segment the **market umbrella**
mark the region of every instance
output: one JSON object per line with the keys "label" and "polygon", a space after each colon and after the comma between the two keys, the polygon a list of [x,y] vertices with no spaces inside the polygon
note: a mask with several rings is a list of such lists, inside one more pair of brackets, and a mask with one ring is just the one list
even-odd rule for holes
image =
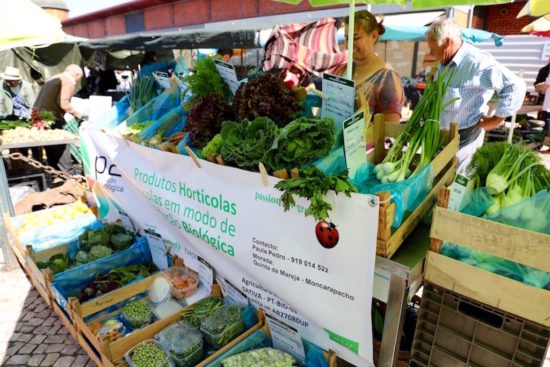
{"label": "market umbrella", "polygon": [[[395,4],[403,6],[409,1],[406,0],[308,0],[312,7],[319,7],[343,4],[349,4],[349,28],[354,29],[354,24],[355,4],[359,3],[375,5],[382,4]],[[510,0],[412,0],[412,4],[413,8],[417,9],[437,7],[442,7],[460,5],[485,5],[510,2]],[[348,59],[352,59],[353,45],[353,37],[349,37],[347,46],[348,54]],[[352,70],[352,62],[347,63],[346,77],[351,80]],[[302,0],[273,0],[276,1],[296,5],[302,2]],[[550,0],[541,0],[545,2]]]}
{"label": "market umbrella", "polygon": [[550,31],[550,15],[546,15],[546,16],[540,18],[532,22],[526,26],[522,28],[521,32],[524,33],[537,33],[537,35],[541,35],[541,32],[546,32]]}
{"label": "market umbrella", "polygon": [[4,11],[0,13],[0,51],[18,47],[38,47],[60,42],[64,40],[66,34],[62,31],[60,21],[29,0],[3,0]]}
{"label": "market umbrella", "polygon": [[529,0],[525,5],[520,11],[517,16],[517,19],[526,15],[535,16],[541,16],[545,15],[550,14],[550,1],[546,0]]}

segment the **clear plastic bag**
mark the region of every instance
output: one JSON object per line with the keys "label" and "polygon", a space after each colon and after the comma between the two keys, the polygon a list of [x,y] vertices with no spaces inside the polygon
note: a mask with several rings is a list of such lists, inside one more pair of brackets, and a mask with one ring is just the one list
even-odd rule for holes
{"label": "clear plastic bag", "polygon": [[146,140],[151,138],[156,135],[163,137],[169,136],[177,132],[183,131],[187,118],[187,112],[183,110],[182,106],[178,106],[173,109],[164,115],[159,119],[153,122],[150,126],[146,128],[137,135],[138,139],[142,140]]}
{"label": "clear plastic bag", "polygon": [[126,119],[128,118],[130,111],[130,100],[129,95],[126,95],[121,99],[113,106],[105,114],[100,117],[96,123],[90,125],[92,129],[97,130],[105,129],[110,130],[116,127]]}
{"label": "clear plastic bag", "polygon": [[217,349],[221,348],[227,344],[241,333],[245,331],[246,327],[242,315],[242,308],[235,305],[225,305],[212,314],[201,321],[200,329],[204,336],[207,343]]}
{"label": "clear plastic bag", "polygon": [[545,272],[537,269],[520,264],[495,256],[490,255],[482,252],[446,242],[442,244],[441,254],[450,257],[459,261],[485,270],[532,286],[545,289],[550,282],[550,273]]}
{"label": "clear plastic bag", "polygon": [[203,358],[203,338],[201,333],[198,329],[187,323],[177,323],[169,326],[156,335],[155,337],[159,342],[170,354],[172,359],[177,367],[192,367],[199,363]]}
{"label": "clear plastic bag", "polygon": [[494,213],[485,216],[486,219],[509,225],[541,233],[550,234],[550,196],[546,190],[543,190],[531,197],[515,204],[501,209]]}
{"label": "clear plastic bag", "polygon": [[138,264],[144,262],[151,263],[151,254],[146,239],[142,237],[137,237],[136,242],[133,246],[120,252],[68,270],[55,276],[55,280],[52,284],[52,292],[57,303],[66,310],[68,303],[68,297],[77,295],[82,289],[99,275],[107,272],[118,267]]}
{"label": "clear plastic bag", "polygon": [[473,190],[465,195],[463,200],[461,204],[460,212],[470,215],[478,217],[482,215],[489,207],[493,205],[494,201],[493,197],[485,187],[481,187]]}
{"label": "clear plastic bag", "polygon": [[[381,192],[387,191],[391,193],[391,201],[396,203],[396,209],[395,218],[392,227],[398,227],[401,225],[405,212],[413,212],[419,204],[424,200],[432,187],[434,178],[433,167],[431,163],[409,178],[402,181],[375,185],[370,188],[369,193],[374,194]],[[370,180],[372,183],[372,174]],[[366,183],[367,187],[370,183]]]}
{"label": "clear plastic bag", "polygon": [[181,105],[181,91],[169,89],[147,103],[126,119],[126,125],[129,126],[135,124],[144,123],[148,121],[156,121],[175,108]]}

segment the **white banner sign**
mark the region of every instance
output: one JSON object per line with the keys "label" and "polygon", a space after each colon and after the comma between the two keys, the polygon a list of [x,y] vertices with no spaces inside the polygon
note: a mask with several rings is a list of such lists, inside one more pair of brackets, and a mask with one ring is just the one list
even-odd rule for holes
{"label": "white banner sign", "polygon": [[221,277],[229,281],[256,306],[260,306],[299,331],[304,338],[326,349],[332,349],[341,357],[359,366],[372,366],[371,305],[378,217],[378,200],[375,196],[353,194],[351,198],[331,193],[326,198],[333,206],[329,222],[317,222],[303,214],[309,203],[297,197],[297,206],[284,213],[279,199],[281,192],[272,186],[279,180],[270,176],[268,187],[263,186],[260,174],[215,164],[201,160],[201,169],[188,157],[143,147],[97,131],[85,130],[81,133],[85,171],[98,201],[100,214],[109,219],[118,216],[119,211],[124,211],[141,230],[154,228],[171,252],[183,258],[186,265],[198,271],[198,257],[205,259]]}

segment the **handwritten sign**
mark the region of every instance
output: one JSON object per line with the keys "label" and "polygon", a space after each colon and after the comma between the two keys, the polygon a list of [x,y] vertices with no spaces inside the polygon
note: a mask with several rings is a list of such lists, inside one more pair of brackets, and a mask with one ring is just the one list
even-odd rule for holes
{"label": "handwritten sign", "polygon": [[349,172],[349,176],[353,178],[358,168],[366,162],[366,148],[364,136],[365,122],[365,115],[364,111],[361,111],[344,121],[343,137],[344,139],[344,150],[346,165]]}
{"label": "handwritten sign", "polygon": [[337,130],[342,128],[343,121],[351,117],[354,113],[355,87],[355,81],[324,73],[323,75],[322,86],[322,92],[327,98],[323,99],[322,104],[321,117],[329,117],[333,119]]}
{"label": "handwritten sign", "polygon": [[234,66],[217,59],[214,59],[215,65],[218,72],[227,84],[234,95],[240,84],[238,80]]}

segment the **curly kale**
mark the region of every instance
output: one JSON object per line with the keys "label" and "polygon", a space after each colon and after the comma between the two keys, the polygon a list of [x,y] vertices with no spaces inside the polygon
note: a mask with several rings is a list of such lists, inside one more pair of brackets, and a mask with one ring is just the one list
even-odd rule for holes
{"label": "curly kale", "polygon": [[221,135],[223,143],[221,150],[222,157],[226,163],[248,170],[257,170],[258,163],[262,160],[264,155],[271,147],[277,133],[277,127],[273,121],[266,117],[259,117],[252,121],[244,120],[240,123],[230,121],[226,121],[222,124]]}
{"label": "curly kale", "polygon": [[253,120],[257,117],[267,116],[280,127],[284,126],[289,123],[292,119],[302,108],[301,104],[293,91],[284,85],[283,80],[271,74],[263,74],[240,86],[233,99],[233,109],[236,119],[239,121],[246,119]]}

